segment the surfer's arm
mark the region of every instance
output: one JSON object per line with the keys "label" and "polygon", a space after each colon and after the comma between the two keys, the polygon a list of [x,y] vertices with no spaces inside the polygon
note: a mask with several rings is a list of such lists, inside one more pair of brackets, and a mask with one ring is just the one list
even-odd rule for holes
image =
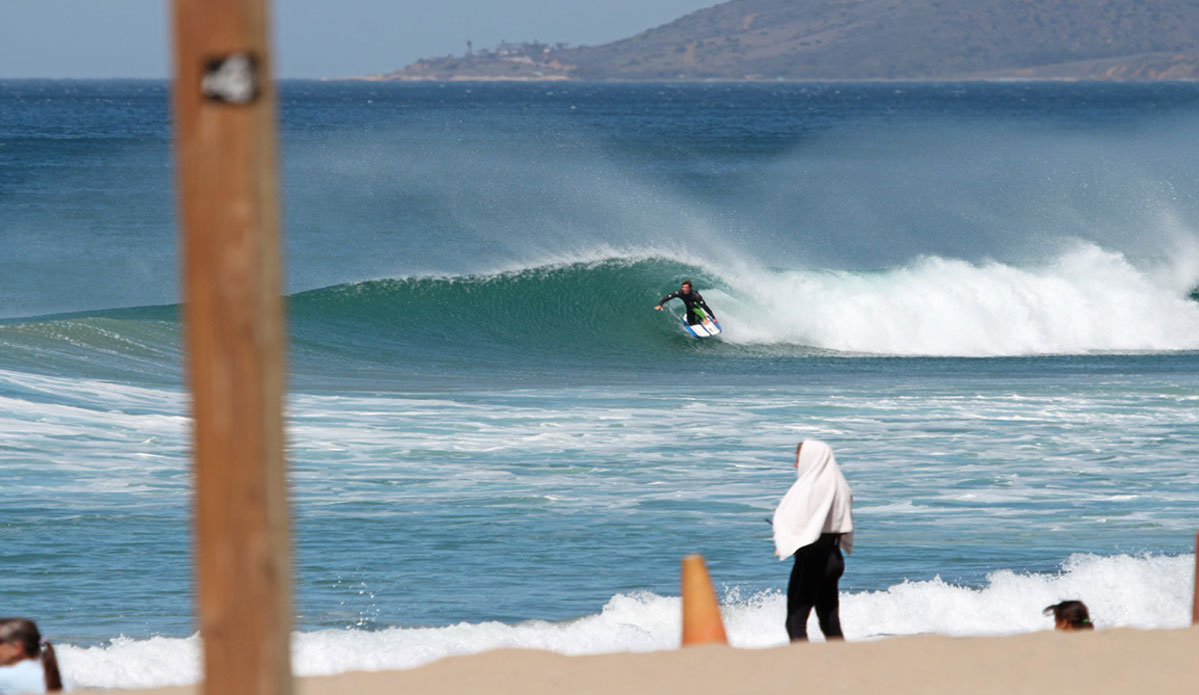
{"label": "surfer's arm", "polygon": [[664,304],[674,298],[678,298],[680,293],[676,291],[662,298],[655,307],[655,310],[662,310]]}

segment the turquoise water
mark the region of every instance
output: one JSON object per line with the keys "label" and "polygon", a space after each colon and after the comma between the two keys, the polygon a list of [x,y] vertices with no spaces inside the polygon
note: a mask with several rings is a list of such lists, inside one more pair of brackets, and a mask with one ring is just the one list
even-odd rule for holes
{"label": "turquoise water", "polygon": [[[1083,598],[1100,627],[1187,625],[1199,491],[1199,206],[1192,163],[1199,88],[1192,85],[405,85],[284,83],[282,139],[291,384],[287,410],[295,553],[297,668],[306,674],[401,666],[501,646],[532,646],[573,653],[670,648],[677,640],[678,558],[703,552],[723,597],[734,644],[780,645],[787,565],[774,560],[765,521],[793,478],[790,452],[803,436],[830,441],[855,494],[856,544],[841,584],[845,632],[851,640],[912,633],[998,634],[1051,628],[1039,609],[1064,598]],[[57,643],[72,682],[105,687],[191,682],[197,673],[191,600],[187,405],[182,380],[166,90],[156,82],[0,82],[0,441],[0,604],[36,620]],[[689,277],[723,322],[721,338],[696,342],[653,304]]]}

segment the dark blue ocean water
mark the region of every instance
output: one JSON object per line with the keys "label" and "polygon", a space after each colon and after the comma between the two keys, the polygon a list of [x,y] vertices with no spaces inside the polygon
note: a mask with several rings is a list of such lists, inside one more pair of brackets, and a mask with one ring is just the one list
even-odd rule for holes
{"label": "dark blue ocean water", "polygon": [[[410,84],[283,82],[280,129],[290,345],[288,440],[294,520],[297,646],[305,673],[401,666],[505,645],[585,652],[668,648],[677,638],[677,560],[702,551],[724,595],[732,639],[745,647],[780,643],[787,566],[772,558],[765,518],[791,482],[790,453],[803,436],[830,441],[855,492],[857,543],[840,588],[849,639],[921,632],[980,634],[1050,629],[1039,608],[1065,598],[1084,598],[1100,627],[1186,625],[1199,505],[1199,177],[1192,166],[1199,126],[1199,86],[1188,84]],[[67,672],[77,684],[130,686],[193,681],[197,672],[191,603],[187,400],[183,385],[167,85],[158,82],[7,82],[0,82],[0,556],[0,607],[36,618],[61,643]],[[693,279],[727,329],[720,339],[694,341],[654,305],[685,278]],[[117,655],[141,675],[113,668]]]}

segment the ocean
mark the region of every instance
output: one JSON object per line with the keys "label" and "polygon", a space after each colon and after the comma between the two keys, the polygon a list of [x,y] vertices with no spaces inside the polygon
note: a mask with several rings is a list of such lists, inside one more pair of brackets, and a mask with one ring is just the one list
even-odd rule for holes
{"label": "ocean", "polygon": [[[849,641],[925,633],[990,636],[1052,629],[1043,607],[1068,598],[1086,601],[1098,629],[1188,626],[1199,499],[1199,85],[1030,83],[860,84],[421,84],[287,81],[281,84],[281,176],[290,354],[286,419],[295,566],[295,669],[300,675],[415,666],[449,655],[520,646],[571,654],[672,649],[679,643],[679,559],[703,553],[722,599],[731,643],[748,649],[782,644],[788,564],[773,557],[767,518],[793,480],[793,447],[808,436],[829,441],[855,494],[856,542],[841,583],[842,621]],[[0,81],[0,614],[32,617],[58,647],[65,676],[78,687],[137,687],[196,682],[201,671],[192,600],[188,407],[183,375],[168,85],[153,81]],[[718,339],[694,340],[681,331],[679,302],[652,309],[685,278],[694,281],[726,329]]]}

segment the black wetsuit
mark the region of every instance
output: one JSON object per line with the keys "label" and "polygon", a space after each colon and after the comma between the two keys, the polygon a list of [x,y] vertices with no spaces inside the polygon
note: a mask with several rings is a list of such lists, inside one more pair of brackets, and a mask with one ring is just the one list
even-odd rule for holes
{"label": "black wetsuit", "polygon": [[689,293],[685,293],[681,290],[676,291],[668,295],[658,302],[659,306],[663,305],[668,301],[675,298],[681,299],[686,306],[686,320],[689,325],[694,325],[702,322],[701,314],[698,313],[698,307],[701,307],[709,318],[715,319],[714,314],[703,299],[699,292],[692,289]]}
{"label": "black wetsuit", "polygon": [[787,611],[786,628],[791,641],[806,641],[808,616],[814,606],[820,626],[826,640],[843,638],[839,617],[838,581],[844,570],[844,559],[839,546],[840,534],[827,533],[821,535],[818,540],[797,550],[787,590]]}

